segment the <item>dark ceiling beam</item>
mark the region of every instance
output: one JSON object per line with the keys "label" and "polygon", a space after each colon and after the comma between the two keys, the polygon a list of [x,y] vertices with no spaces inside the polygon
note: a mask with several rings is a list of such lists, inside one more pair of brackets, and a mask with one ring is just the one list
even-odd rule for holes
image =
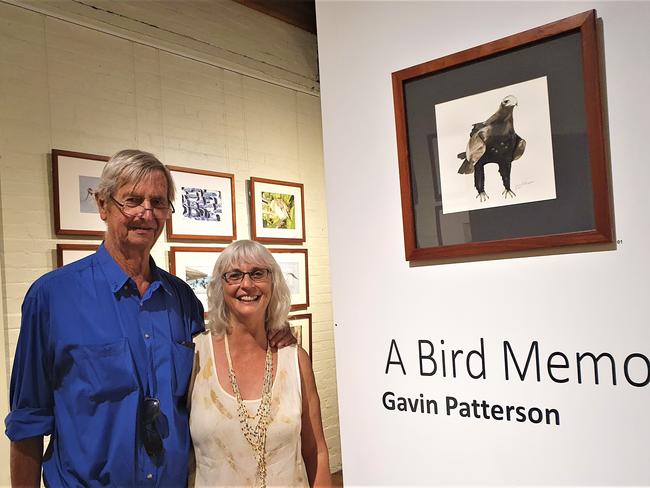
{"label": "dark ceiling beam", "polygon": [[283,21],[314,34],[316,34],[316,23],[315,0],[235,0],[236,2],[263,13]]}

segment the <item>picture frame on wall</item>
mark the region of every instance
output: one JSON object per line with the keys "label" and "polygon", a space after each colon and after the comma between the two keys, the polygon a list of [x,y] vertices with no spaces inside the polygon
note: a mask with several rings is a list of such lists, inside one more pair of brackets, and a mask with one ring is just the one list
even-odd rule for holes
{"label": "picture frame on wall", "polygon": [[53,199],[55,234],[69,236],[104,236],[105,224],[101,219],[95,202],[94,193],[101,176],[102,171],[109,157],[100,155],[63,150],[53,149],[51,153],[53,189]]}
{"label": "picture frame on wall", "polygon": [[199,241],[217,241],[228,242],[236,239],[236,220],[234,174],[175,166],[168,166],[176,186],[176,195],[173,203],[175,211],[168,220],[166,225],[167,239],[172,240]]}
{"label": "picture frame on wall", "polygon": [[169,252],[169,265],[170,273],[180,278],[190,286],[197,297],[202,304],[205,312],[208,310],[207,287],[215,264],[220,254],[225,249],[222,247],[193,247],[171,246]]}
{"label": "picture frame on wall", "polygon": [[305,240],[304,184],[253,177],[250,178],[251,238],[259,242],[267,243],[302,244]]}
{"label": "picture frame on wall", "polygon": [[97,251],[99,247],[99,244],[57,244],[56,248],[57,264],[57,268],[61,267],[91,255]]}
{"label": "picture frame on wall", "polygon": [[308,264],[308,249],[293,249],[289,248],[277,249],[268,248],[280,267],[284,276],[291,293],[291,311],[309,308],[309,287]]}
{"label": "picture frame on wall", "polygon": [[311,360],[312,356],[312,313],[306,313],[304,314],[300,314],[292,315],[288,317],[290,329],[296,339],[299,346],[303,347],[310,357]]}
{"label": "picture frame on wall", "polygon": [[415,262],[489,255],[580,245],[613,243],[608,172],[603,134],[599,58],[596,34],[596,12],[593,10],[460,52],[394,72],[392,76],[398,151],[401,198],[406,260]]}

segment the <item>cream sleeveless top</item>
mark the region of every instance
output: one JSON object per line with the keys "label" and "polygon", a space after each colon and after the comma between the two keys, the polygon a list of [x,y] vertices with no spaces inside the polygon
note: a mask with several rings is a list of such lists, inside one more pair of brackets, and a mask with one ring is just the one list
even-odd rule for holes
{"label": "cream sleeveless top", "polygon": [[[195,358],[191,389],[189,393],[190,413],[190,428],[196,463],[195,473],[190,473],[190,487],[219,487],[223,486],[254,487],[257,463],[252,449],[242,433],[238,416],[236,398],[224,390],[218,379],[214,362],[214,355],[210,331],[194,337],[195,349]],[[301,386],[296,345],[278,349],[276,372],[272,389],[270,421],[267,432],[266,446],[267,486],[308,487],[308,480],[301,452],[301,419],[302,409]],[[252,415],[256,412],[261,400],[243,400]]]}

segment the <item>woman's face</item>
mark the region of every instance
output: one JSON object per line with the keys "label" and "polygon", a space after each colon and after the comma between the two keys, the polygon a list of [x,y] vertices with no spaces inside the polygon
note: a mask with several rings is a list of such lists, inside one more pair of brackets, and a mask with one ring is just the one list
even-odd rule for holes
{"label": "woman's face", "polygon": [[[223,283],[225,303],[229,310],[238,321],[249,322],[253,320],[260,320],[264,324],[265,314],[271,298],[273,289],[272,277],[266,266],[262,264],[241,263],[227,270],[225,274],[226,278]],[[244,272],[243,277],[237,275]]]}

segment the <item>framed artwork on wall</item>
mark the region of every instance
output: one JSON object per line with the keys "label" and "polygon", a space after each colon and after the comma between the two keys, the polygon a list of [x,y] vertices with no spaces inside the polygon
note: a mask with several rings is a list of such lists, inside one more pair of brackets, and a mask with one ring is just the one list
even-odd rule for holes
{"label": "framed artwork on wall", "polygon": [[304,314],[297,314],[288,317],[289,321],[289,325],[292,333],[296,338],[298,343],[309,355],[312,359],[312,313],[306,313]]}
{"label": "framed artwork on wall", "polygon": [[231,241],[236,239],[234,175],[232,174],[173,166],[168,166],[176,186],[176,196],[174,202],[175,212],[167,222],[167,239],[172,240],[203,241]]}
{"label": "framed artwork on wall", "polygon": [[93,254],[100,246],[96,244],[57,244],[56,250],[57,256],[57,267],[61,267]]}
{"label": "framed artwork on wall", "polygon": [[210,278],[212,274],[215,263],[220,253],[225,249],[221,247],[181,247],[171,246],[169,254],[170,273],[184,280],[192,289],[197,297],[201,302],[204,308],[204,312],[208,311],[207,289]]}
{"label": "framed artwork on wall", "polygon": [[303,184],[251,177],[250,184],[251,234],[253,240],[266,243],[274,243],[299,244],[305,242],[304,191]]}
{"label": "framed artwork on wall", "polygon": [[588,11],[559,21],[392,73],[406,260],[425,261],[554,248],[571,245],[612,244],[613,236],[610,220],[609,186],[604,144],[595,11]]}
{"label": "framed artwork on wall", "polygon": [[54,217],[55,233],[59,235],[104,236],[105,224],[101,219],[94,198],[94,192],[100,179],[101,173],[109,157],[98,155],[63,150],[53,149],[51,154],[52,160],[53,193],[54,201]]}
{"label": "framed artwork on wall", "polygon": [[307,309],[309,305],[308,254],[306,249],[269,249],[282,270],[284,276],[291,293],[291,310]]}

